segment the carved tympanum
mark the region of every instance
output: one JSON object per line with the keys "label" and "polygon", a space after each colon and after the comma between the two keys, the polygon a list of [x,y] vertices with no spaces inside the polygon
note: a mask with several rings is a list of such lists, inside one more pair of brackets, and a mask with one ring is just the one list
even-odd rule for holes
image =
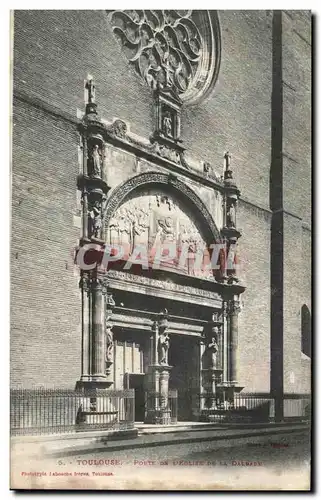
{"label": "carved tympanum", "polygon": [[205,258],[204,251],[206,243],[201,233],[200,229],[179,204],[166,194],[151,190],[139,197],[130,199],[121,205],[110,219],[106,234],[106,243],[113,245],[121,245],[124,251],[124,258],[129,257],[133,252],[135,247],[142,246],[148,254],[148,258],[152,261],[161,247],[162,254],[168,252],[168,257],[161,262],[161,266],[178,268],[187,273],[207,276],[211,273],[209,269],[203,271],[201,263],[200,268],[196,267],[197,259],[202,263]]}

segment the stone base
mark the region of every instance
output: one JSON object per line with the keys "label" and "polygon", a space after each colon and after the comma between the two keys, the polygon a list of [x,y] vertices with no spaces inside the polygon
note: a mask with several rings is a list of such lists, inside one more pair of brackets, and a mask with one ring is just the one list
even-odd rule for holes
{"label": "stone base", "polygon": [[113,424],[118,424],[118,411],[101,412],[89,411],[80,411],[77,416],[77,424],[81,426],[82,430],[87,424],[91,429],[93,425],[108,425],[109,427]]}
{"label": "stone base", "polygon": [[160,410],[148,410],[145,419],[145,423],[149,424],[170,425],[171,425],[171,411],[167,409],[161,410],[163,409],[158,409]]}
{"label": "stone base", "polygon": [[221,412],[217,412],[217,410],[213,409],[206,409],[201,411],[199,419],[202,422],[215,422],[220,423],[218,422],[222,421],[222,417]]}

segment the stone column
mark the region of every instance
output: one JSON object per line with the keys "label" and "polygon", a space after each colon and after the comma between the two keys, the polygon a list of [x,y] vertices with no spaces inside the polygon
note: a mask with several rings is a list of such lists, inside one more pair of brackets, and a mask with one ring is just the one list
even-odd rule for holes
{"label": "stone column", "polygon": [[159,384],[160,402],[160,406],[161,410],[165,410],[166,411],[168,403],[168,399],[169,379],[169,370],[165,369],[164,369],[160,371],[159,376]]}
{"label": "stone column", "polygon": [[111,318],[113,307],[116,305],[111,294],[107,293],[106,288],[105,290],[105,341],[106,339],[105,346],[105,372],[110,383],[110,385],[114,383],[112,366],[114,361],[114,342],[112,328],[113,326],[111,322]]}
{"label": "stone column", "polygon": [[103,314],[104,310],[103,287],[100,278],[94,278],[92,282],[92,380],[106,380],[105,367],[105,352],[106,350],[105,345],[104,322]]}
{"label": "stone column", "polygon": [[202,388],[201,383],[201,356],[200,352],[201,348],[201,338],[196,338],[192,348],[192,357],[191,364],[193,376],[191,382],[192,396],[191,400],[192,404],[192,409],[193,419],[198,420],[200,414],[201,402],[201,392]]}
{"label": "stone column", "polygon": [[83,239],[87,240],[88,238],[88,192],[84,188],[82,195],[83,212],[82,221],[82,225]]}
{"label": "stone column", "polygon": [[168,322],[167,311],[160,314],[153,327],[153,333],[150,344],[150,364],[147,369],[146,379],[147,401],[147,405],[145,418],[145,422],[149,423],[165,425],[171,423],[171,412],[168,399],[170,371],[172,367],[168,365],[169,336],[166,331],[168,327]]}
{"label": "stone column", "polygon": [[229,302],[229,340],[230,350],[229,369],[230,367],[229,380],[230,382],[236,385],[238,382],[239,375],[238,358],[238,316],[240,309],[238,297],[236,297]]}
{"label": "stone column", "polygon": [[204,369],[206,369],[205,354],[206,347],[205,342],[205,333],[204,335],[200,340],[200,373],[201,371],[200,378],[200,409],[201,411],[205,409],[206,383],[204,373]]}
{"label": "stone column", "polygon": [[204,340],[205,344],[205,351],[203,355],[202,377],[203,381],[203,386],[205,390],[204,399],[204,405],[201,414],[201,419],[207,421],[215,421],[218,407],[218,395],[217,385],[220,384],[223,370],[221,366],[221,321],[218,313],[214,313],[211,321],[209,322],[205,331],[205,336]]}
{"label": "stone column", "polygon": [[90,322],[91,300],[89,281],[87,275],[82,275],[80,282],[80,286],[82,295],[82,352],[81,375],[81,380],[84,381],[89,379],[91,369],[90,356]]}
{"label": "stone column", "polygon": [[[88,389],[107,388],[114,382],[106,377],[111,373],[106,369],[112,365],[113,360],[109,356],[107,364],[107,339],[110,343],[110,340],[112,324],[110,322],[114,302],[111,295],[107,293],[107,287],[103,276],[99,276],[95,271],[87,273],[83,273],[81,280],[83,302],[82,321],[83,330],[82,335],[82,374],[77,386],[82,387],[86,386]],[[109,332],[109,338],[106,337]]]}

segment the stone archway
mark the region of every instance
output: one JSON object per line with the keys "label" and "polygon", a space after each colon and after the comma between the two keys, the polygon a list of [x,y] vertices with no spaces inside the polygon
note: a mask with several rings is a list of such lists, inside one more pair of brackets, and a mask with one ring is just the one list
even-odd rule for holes
{"label": "stone archway", "polygon": [[195,218],[203,228],[204,237],[207,244],[211,244],[220,241],[220,233],[214,221],[212,216],[204,203],[194,191],[174,175],[156,172],[146,172],[133,177],[117,187],[111,192],[108,201],[103,220],[104,238],[106,235],[106,230],[114,213],[120,205],[136,192],[149,186],[159,187],[183,202],[195,216]]}

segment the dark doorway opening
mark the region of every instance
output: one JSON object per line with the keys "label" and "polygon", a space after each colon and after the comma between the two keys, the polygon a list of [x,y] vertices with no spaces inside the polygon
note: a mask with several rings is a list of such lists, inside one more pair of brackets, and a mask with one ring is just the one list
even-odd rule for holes
{"label": "dark doorway opening", "polygon": [[145,402],[144,379],[144,374],[134,374],[126,373],[124,377],[128,380],[125,386],[130,389],[134,389],[135,393],[135,422],[144,422],[145,416]]}
{"label": "dark doorway opening", "polygon": [[195,345],[195,339],[184,335],[171,335],[171,338],[169,352],[169,364],[172,368],[170,373],[169,386],[170,389],[177,389],[178,393],[178,412],[177,416],[179,421],[189,421],[193,420],[193,406],[192,402],[193,388],[193,378],[197,377],[198,375],[195,370],[193,356],[193,348]]}

